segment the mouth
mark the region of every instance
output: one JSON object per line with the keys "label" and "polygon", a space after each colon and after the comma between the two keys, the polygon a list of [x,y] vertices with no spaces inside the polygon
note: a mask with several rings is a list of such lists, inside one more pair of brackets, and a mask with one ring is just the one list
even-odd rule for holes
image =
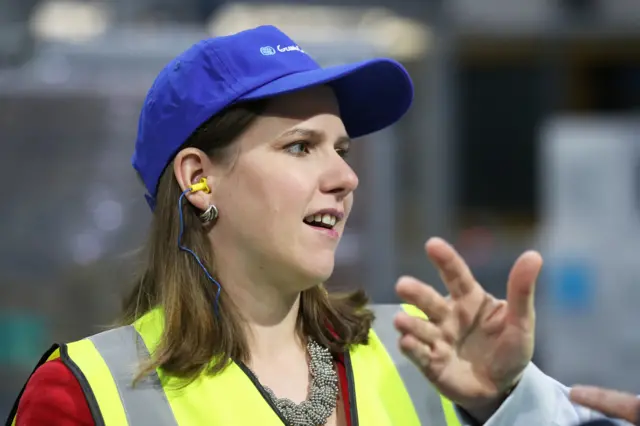
{"label": "mouth", "polygon": [[310,226],[324,229],[333,230],[335,226],[339,223],[343,216],[343,214],[337,211],[331,210],[326,210],[324,211],[320,211],[314,214],[307,216],[303,219],[303,222]]}

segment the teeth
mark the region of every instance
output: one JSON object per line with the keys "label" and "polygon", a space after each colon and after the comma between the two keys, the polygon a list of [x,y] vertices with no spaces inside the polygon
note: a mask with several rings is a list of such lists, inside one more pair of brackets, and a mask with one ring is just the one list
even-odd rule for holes
{"label": "teeth", "polygon": [[311,224],[314,223],[322,223],[331,227],[335,226],[337,222],[337,218],[335,216],[328,214],[321,215],[319,214],[315,214],[317,215],[313,215],[307,216],[304,220],[304,221]]}
{"label": "teeth", "polygon": [[334,226],[336,222],[336,218],[334,216],[327,214],[325,214],[322,218],[322,223],[326,224],[333,227]]}

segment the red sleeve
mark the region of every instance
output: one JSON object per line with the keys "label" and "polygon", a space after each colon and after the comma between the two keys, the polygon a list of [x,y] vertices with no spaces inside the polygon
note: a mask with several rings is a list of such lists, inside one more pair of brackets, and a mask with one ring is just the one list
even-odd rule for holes
{"label": "red sleeve", "polygon": [[351,423],[350,409],[349,392],[348,382],[346,370],[346,367],[344,363],[344,356],[340,354],[338,357],[336,364],[340,383],[341,397],[344,403],[344,410],[346,417],[346,426],[352,426]]}
{"label": "red sleeve", "polygon": [[[351,418],[350,413],[350,406],[349,385],[347,375],[346,366],[344,362],[344,354],[337,354],[336,359],[336,367],[339,379],[341,393],[341,397],[344,403],[344,410],[346,417],[346,426],[352,426]],[[338,336],[331,324],[328,323],[327,326],[328,330],[336,337]]]}
{"label": "red sleeve", "polygon": [[20,400],[16,417],[16,426],[91,426],[95,425],[83,392],[79,383],[71,371],[58,359],[46,363],[39,367],[30,378]]}

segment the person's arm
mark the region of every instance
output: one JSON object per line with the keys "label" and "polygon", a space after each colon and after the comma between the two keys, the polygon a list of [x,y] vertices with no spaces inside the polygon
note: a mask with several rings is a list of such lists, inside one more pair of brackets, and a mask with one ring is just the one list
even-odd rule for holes
{"label": "person's arm", "polygon": [[38,368],[29,380],[19,403],[16,418],[16,426],[94,426],[94,422],[84,395],[79,383],[68,368],[59,360],[54,360],[46,363]]}
{"label": "person's arm", "polygon": [[[529,426],[533,425],[556,426],[576,426],[580,423],[605,417],[601,414],[591,409],[573,403],[569,396],[570,389],[543,373],[533,364],[529,364],[518,384],[498,409],[484,425],[489,426]],[[461,410],[457,411],[463,426],[475,426],[479,424]],[[617,419],[615,425],[629,425],[631,424]]]}

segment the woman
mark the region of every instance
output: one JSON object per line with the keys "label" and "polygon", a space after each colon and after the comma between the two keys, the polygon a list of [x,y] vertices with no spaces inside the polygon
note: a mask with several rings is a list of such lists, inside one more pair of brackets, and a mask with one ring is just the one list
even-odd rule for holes
{"label": "woman", "polygon": [[310,425],[456,425],[487,422],[496,426],[564,424],[589,418],[592,412],[571,406],[565,389],[530,365],[534,333],[533,287],[542,262],[538,253],[527,252],[515,263],[508,285],[508,301],[496,301],[477,284],[462,259],[443,240],[431,239],[425,249],[439,269],[452,297],[445,299],[431,287],[410,277],[400,278],[396,290],[407,306],[369,306],[362,292],[342,296],[328,294],[321,285],[333,272],[335,251],[351,209],[358,178],[344,160],[350,149],[350,139],[393,125],[407,110],[413,97],[411,79],[397,62],[381,59],[327,69],[320,68],[299,46],[276,28],[267,26],[199,43],[171,62],[156,79],[143,106],[133,163],[148,192],[147,199],[154,213],[145,268],[126,302],[123,326],[49,351],[18,398],[16,425]]}

